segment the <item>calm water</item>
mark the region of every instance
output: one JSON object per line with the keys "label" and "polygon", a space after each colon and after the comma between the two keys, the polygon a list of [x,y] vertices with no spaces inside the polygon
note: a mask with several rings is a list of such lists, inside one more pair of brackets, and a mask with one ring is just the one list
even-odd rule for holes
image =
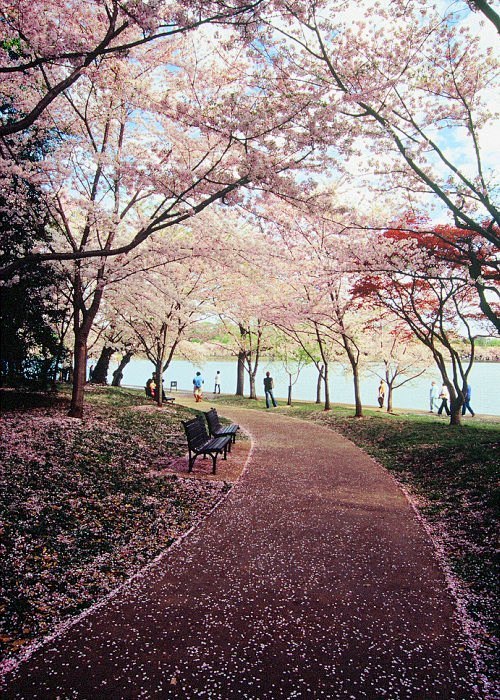
{"label": "calm water", "polygon": [[[209,361],[196,365],[184,360],[174,360],[164,376],[167,394],[172,380],[177,381],[179,390],[190,390],[192,386],[192,379],[196,371],[201,371],[205,381],[204,389],[206,395],[213,391],[214,378],[217,370],[221,372],[221,393],[235,394],[236,385],[236,361],[232,360]],[[470,382],[472,389],[471,406],[476,413],[495,415],[500,415],[500,363],[476,363],[471,371]],[[428,409],[428,398],[430,382],[434,380],[440,385],[439,372],[430,370],[425,374],[394,391],[393,402],[394,408]],[[349,372],[345,372],[342,366],[338,364],[330,368],[331,402],[354,404],[352,377]],[[257,394],[263,397],[263,380],[266,371],[270,371],[275,381],[275,396],[279,399],[287,399],[288,377],[280,362],[261,362],[257,376]],[[297,382],[293,388],[293,398],[315,401],[317,370],[311,365],[303,368]],[[137,359],[130,362],[125,369],[122,384],[142,387],[151,375],[153,367],[149,361]],[[361,393],[363,405],[376,405],[377,390],[380,378],[369,371],[365,373],[361,380]],[[109,378],[110,383],[117,363],[111,363]],[[248,378],[245,377],[245,394],[248,394]]]}

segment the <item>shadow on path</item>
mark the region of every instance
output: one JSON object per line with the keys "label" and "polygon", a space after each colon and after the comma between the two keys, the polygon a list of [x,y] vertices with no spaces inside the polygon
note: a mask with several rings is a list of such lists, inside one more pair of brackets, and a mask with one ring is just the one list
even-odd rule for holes
{"label": "shadow on path", "polygon": [[223,699],[336,698],[420,698],[424,700],[475,697],[473,664],[464,649],[453,605],[430,544],[406,499],[389,474],[350,442],[323,427],[261,411],[227,408],[222,412],[250,432],[254,443],[247,469],[224,503],[192,533],[106,605],[88,615],[50,645],[40,650],[8,679],[5,698],[218,698]]}

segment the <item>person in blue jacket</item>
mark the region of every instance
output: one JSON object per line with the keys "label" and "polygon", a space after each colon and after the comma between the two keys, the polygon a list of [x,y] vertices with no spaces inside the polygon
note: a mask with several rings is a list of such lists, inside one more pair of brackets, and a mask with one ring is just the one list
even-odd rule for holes
{"label": "person in blue jacket", "polygon": [[470,384],[467,384],[467,388],[465,393],[464,402],[462,406],[462,415],[465,415],[467,409],[473,417],[475,414],[470,405],[471,393],[471,388]]}
{"label": "person in blue jacket", "polygon": [[193,391],[196,403],[202,401],[202,385],[205,383],[201,375],[201,372],[197,371],[195,376],[193,379]]}

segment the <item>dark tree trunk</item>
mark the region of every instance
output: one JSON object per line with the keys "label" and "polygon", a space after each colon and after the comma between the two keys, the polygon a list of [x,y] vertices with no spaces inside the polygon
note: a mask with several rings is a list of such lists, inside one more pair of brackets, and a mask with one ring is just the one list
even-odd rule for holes
{"label": "dark tree trunk", "polygon": [[325,392],[325,396],[324,409],[325,411],[331,409],[330,398],[330,393],[328,379],[328,365],[325,363],[323,371],[323,380]]}
{"label": "dark tree trunk", "polygon": [[354,392],[355,398],[355,417],[363,417],[360,389],[359,377],[359,373],[357,363],[352,366],[353,372]]}
{"label": "dark tree trunk", "polygon": [[[90,307],[85,310],[85,304],[79,264],[77,261],[73,281],[73,307],[74,349],[74,372],[70,369],[72,388],[72,396],[70,408],[68,415],[72,417],[82,418],[84,409],[84,394],[86,381],[87,347],[88,337],[93,323],[100,306],[104,289],[104,286],[98,288],[95,293]],[[102,280],[103,267],[97,276]]]}
{"label": "dark tree trunk", "polygon": [[323,378],[323,365],[320,365],[318,369],[318,374],[316,390],[316,404],[321,404],[321,389]]}
{"label": "dark tree trunk", "polygon": [[244,385],[245,369],[244,365],[245,357],[245,352],[241,350],[238,354],[237,369],[237,377],[236,392],[236,396],[244,397]]}
{"label": "dark tree trunk", "polygon": [[87,348],[86,343],[88,334],[80,331],[75,338],[74,355],[74,367],[72,375],[73,387],[71,404],[69,414],[71,417],[80,418],[84,417],[83,416],[84,389],[86,381]]}
{"label": "dark tree trunk", "polygon": [[162,371],[163,363],[163,359],[161,356],[157,361],[155,365],[154,377],[155,377],[156,388],[155,401],[158,407],[162,408],[163,398],[163,388],[162,379],[163,375]]}
{"label": "dark tree trunk", "polygon": [[121,381],[123,377],[123,371],[126,366],[130,361],[134,353],[133,351],[129,350],[123,355],[117,368],[113,373],[112,386],[118,387],[121,386]]}
{"label": "dark tree trunk", "polygon": [[107,378],[109,370],[109,366],[111,358],[116,349],[104,346],[94,369],[91,381],[92,384],[107,384]]}
{"label": "dark tree trunk", "polygon": [[356,348],[354,348],[351,340],[346,335],[342,334],[343,344],[350,363],[353,375],[355,406],[355,417],[359,418],[363,416],[360,390],[359,373],[359,367],[358,363],[359,357],[359,353]]}
{"label": "dark tree trunk", "polygon": [[288,386],[288,390],[287,405],[291,406],[292,404],[292,386],[290,383]]}
{"label": "dark tree trunk", "polygon": [[450,419],[450,425],[461,425],[461,409],[463,402],[461,397],[454,398],[450,396],[450,410],[451,414]]}

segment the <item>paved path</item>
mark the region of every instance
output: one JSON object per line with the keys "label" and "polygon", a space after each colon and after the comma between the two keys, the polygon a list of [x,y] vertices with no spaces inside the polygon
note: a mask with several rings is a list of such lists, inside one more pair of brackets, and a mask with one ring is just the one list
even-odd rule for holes
{"label": "paved path", "polygon": [[409,505],[389,475],[352,444],[325,428],[264,412],[228,408],[223,411],[251,432],[255,443],[246,472],[220,508],[151,569],[103,607],[95,611],[19,668],[7,687],[5,698],[114,698],[210,698],[214,699],[371,698],[469,699],[474,697],[469,661],[462,648],[450,598],[426,536]]}

